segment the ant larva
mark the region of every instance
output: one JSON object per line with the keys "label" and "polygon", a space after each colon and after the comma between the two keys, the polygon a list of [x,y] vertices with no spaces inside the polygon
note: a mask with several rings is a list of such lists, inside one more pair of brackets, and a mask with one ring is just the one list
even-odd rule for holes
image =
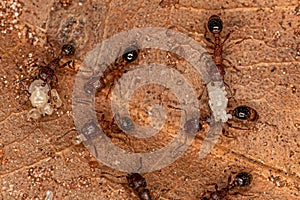
{"label": "ant larva", "polygon": [[[126,185],[131,188],[134,192],[139,198],[141,200],[150,200],[152,199],[151,196],[149,189],[147,189],[147,185],[146,180],[143,176],[138,173],[132,173],[125,175],[115,176],[112,174],[106,172],[102,172],[102,177],[106,178],[106,179],[110,180],[109,178],[103,175],[104,174],[111,175],[109,176],[114,176],[115,178],[119,178],[126,177],[127,183]],[[120,183],[123,184],[125,183]]]}
{"label": "ant larva", "polygon": [[229,176],[228,181],[228,183],[226,187],[219,189],[217,184],[215,185],[215,189],[216,191],[210,193],[209,197],[202,197],[201,200],[222,200],[229,196],[229,192],[234,189],[236,188],[249,186],[251,184],[253,177],[252,179],[252,175],[246,172],[239,172],[235,177],[233,181],[231,181],[231,176]]}

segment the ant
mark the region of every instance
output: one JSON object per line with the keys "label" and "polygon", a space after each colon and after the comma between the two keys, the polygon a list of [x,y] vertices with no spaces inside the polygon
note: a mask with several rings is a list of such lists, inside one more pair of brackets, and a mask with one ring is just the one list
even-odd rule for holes
{"label": "ant", "polygon": [[[206,40],[210,43],[214,45],[214,50],[213,55],[212,57],[219,71],[222,78],[223,80],[224,78],[225,72],[225,68],[229,67],[222,63],[224,62],[222,61],[226,61],[231,65],[233,64],[227,59],[223,58],[223,55],[222,57],[224,43],[227,41],[230,36],[230,32],[223,38],[223,42],[221,39],[221,33],[223,29],[223,23],[219,16],[215,15],[213,15],[209,18],[207,26],[209,30],[213,35],[214,39],[214,41],[213,41],[208,37],[207,36],[207,29],[205,26],[205,32],[204,36]],[[233,66],[234,70],[241,71],[234,66]],[[236,44],[241,43],[244,39],[242,40],[235,43]]]}
{"label": "ant", "polygon": [[[75,69],[73,60],[68,61],[60,66],[60,62],[63,57],[67,57],[72,56],[75,54],[75,48],[73,45],[69,44],[64,44],[61,49],[61,50],[60,54],[56,57],[55,58],[52,50],[52,54],[53,58],[47,65],[43,60],[41,66],[36,63],[33,64],[32,67],[37,67],[37,70],[38,69],[36,74],[32,76],[31,74],[29,78],[25,78],[17,81],[17,83],[21,83],[23,87],[27,87],[25,86],[29,84],[24,84],[24,79],[27,82],[33,83],[35,80],[39,80],[42,82],[40,86],[49,88],[49,92],[48,96],[49,95],[55,102],[57,97],[53,96],[53,94],[50,94],[51,93],[51,89],[56,87],[58,83],[58,79],[56,75],[56,73],[57,69],[62,68],[68,65],[71,69]],[[30,88],[29,86],[29,89],[27,89],[19,91],[20,95],[22,92],[29,96],[32,94],[29,92]],[[34,62],[38,59],[34,59],[36,60],[32,62]],[[51,43],[50,46],[52,47]]]}
{"label": "ant", "polygon": [[[117,63],[121,60],[117,59],[116,58],[115,64],[111,65],[106,69],[101,77],[93,78],[88,81],[85,86],[87,94],[94,90],[90,88],[92,87],[93,88],[96,82],[96,87],[95,89],[99,92],[101,92],[107,85],[107,83],[112,82],[116,79],[121,78],[122,74],[128,72],[128,70],[125,65],[128,63],[132,63],[133,62],[137,59],[139,52],[137,47],[133,46],[134,47],[129,47],[123,52],[121,63]],[[109,90],[110,90],[113,84],[114,83],[110,84]],[[98,80],[96,79],[99,78]]]}
{"label": "ant", "polygon": [[229,176],[227,186],[221,189],[218,189],[218,185],[216,183],[215,188],[216,191],[210,193],[209,197],[202,197],[201,200],[222,200],[226,198],[229,194],[230,191],[236,188],[240,187],[244,187],[250,185],[252,181],[252,175],[246,172],[239,172],[235,177],[233,181],[231,181],[231,176]]}
{"label": "ant", "polygon": [[[55,58],[47,64],[43,66],[39,66],[39,70],[36,76],[35,75],[35,79],[40,79],[45,82],[44,83],[42,86],[49,85],[52,87],[57,85],[58,79],[56,75],[55,76],[56,71],[58,68],[62,68],[66,66],[68,66],[73,69],[74,69],[74,66],[70,66],[70,63],[74,62],[71,60],[67,62],[62,65],[60,65],[60,60],[65,56],[70,56],[74,55],[75,51],[75,47],[70,44],[66,44],[62,46],[61,51],[57,58]],[[55,81],[54,83],[54,79],[55,77]]]}
{"label": "ant", "polygon": [[[71,60],[61,65],[60,64],[61,59],[65,56],[71,56],[75,54],[75,47],[70,44],[66,44],[62,46],[60,54],[55,58],[53,59],[47,64],[43,62],[44,65],[40,65],[34,64],[33,67],[38,67],[38,71],[36,75],[30,77],[29,80],[37,80],[39,79],[43,81],[42,85],[43,87],[47,85],[49,85],[51,89],[52,88],[56,86],[58,82],[58,78],[55,74],[57,69],[60,68],[64,68],[62,67],[68,66],[72,69],[75,69],[74,65],[73,60]],[[27,90],[25,92],[29,93]],[[71,65],[72,62],[72,67]]]}
{"label": "ant", "polygon": [[151,200],[150,192],[149,189],[146,188],[147,186],[145,178],[143,177],[138,173],[130,173],[132,174],[128,174],[126,177],[128,184],[129,187],[132,188],[137,195],[140,199],[141,200]]}
{"label": "ant", "polygon": [[[138,173],[130,173],[130,174],[118,176],[115,178],[121,178],[125,176],[126,176],[127,183],[128,185],[126,186],[130,187],[139,198],[141,200],[150,200],[152,199],[151,196],[149,189],[145,188],[147,187],[146,179],[143,176]],[[102,174],[108,174],[112,176],[114,176],[111,174],[106,172],[102,172]],[[102,175],[102,177],[107,178],[106,176]]]}
{"label": "ant", "polygon": [[[221,33],[223,29],[223,23],[219,16],[215,15],[212,15],[209,19],[207,25],[207,27],[205,23],[204,28],[205,30],[204,37],[208,42],[214,46],[214,51],[213,53],[209,53],[207,54],[212,54],[212,60],[213,60],[222,79],[224,80],[225,73],[225,68],[229,68],[223,62],[223,61],[227,61],[236,71],[241,71],[235,67],[228,59],[224,58],[223,57],[223,48],[225,43],[228,39],[229,38],[231,33],[228,33],[225,37],[221,38]],[[210,38],[207,35],[207,28],[212,35],[213,33],[214,41]],[[233,94],[228,84],[224,82],[224,85],[228,87],[232,98],[234,98]],[[208,72],[213,74],[216,73],[215,70],[210,68],[211,69],[208,69],[213,71]],[[241,40],[233,44],[238,44],[245,40],[245,38]],[[198,99],[201,99],[204,91],[204,89],[199,96]],[[211,63],[208,63],[208,66],[211,66]]]}

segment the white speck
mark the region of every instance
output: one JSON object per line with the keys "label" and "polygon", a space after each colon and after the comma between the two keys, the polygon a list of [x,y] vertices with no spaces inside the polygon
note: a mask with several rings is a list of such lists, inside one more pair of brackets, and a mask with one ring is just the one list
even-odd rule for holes
{"label": "white speck", "polygon": [[47,192],[46,190],[46,195],[45,200],[53,200],[53,196],[54,196],[52,191],[48,190]]}

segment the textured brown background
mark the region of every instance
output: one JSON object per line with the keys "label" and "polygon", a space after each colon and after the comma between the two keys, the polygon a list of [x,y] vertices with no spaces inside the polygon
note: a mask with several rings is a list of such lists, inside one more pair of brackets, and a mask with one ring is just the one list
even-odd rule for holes
{"label": "textured brown background", "polygon": [[[209,190],[213,192],[215,182],[221,187],[226,185],[229,174],[244,171],[250,172],[254,178],[253,184],[234,195],[230,195],[229,199],[299,199],[300,193],[300,69],[300,21],[299,0],[240,1],[233,2],[225,1],[154,0],[150,2],[125,0],[97,1],[87,0],[77,1],[58,0],[26,1],[15,7],[4,8],[5,3],[11,6],[11,1],[3,0],[2,5],[0,44],[0,131],[0,199],[45,199],[47,191],[52,191],[55,199],[137,199],[130,189],[121,184],[125,179],[111,181],[99,176],[103,171],[118,175],[123,173],[107,168],[94,160],[84,146],[75,143],[76,132],[72,132],[60,139],[63,134],[74,127],[71,106],[72,85],[76,73],[69,69],[60,69],[57,74],[59,81],[58,91],[63,98],[64,106],[55,114],[35,122],[27,121],[27,113],[30,107],[18,93],[20,85],[16,81],[29,73],[23,67],[30,60],[38,58],[50,61],[49,45],[46,41],[46,35],[58,53],[59,46],[73,40],[77,49],[75,57],[78,67],[86,54],[96,44],[118,32],[136,27],[158,26],[167,28],[171,27],[192,37],[207,49],[211,49],[203,39],[204,25],[211,14],[219,14],[224,22],[224,34],[234,30],[229,40],[228,44],[248,37],[244,42],[225,49],[224,56],[232,62],[240,71],[228,67],[225,80],[234,92],[237,103],[230,100],[229,107],[245,104],[257,109],[260,117],[257,123],[245,125],[253,129],[243,131],[231,128],[227,129],[232,137],[222,136],[213,151],[205,158],[201,160],[197,158],[202,139],[207,129],[200,131],[191,148],[179,159],[171,165],[161,170],[144,175],[153,196],[159,199],[198,199]],[[178,127],[177,122],[168,123],[168,130],[162,131],[161,140],[151,143],[151,148],[159,148],[168,141],[163,141],[165,131],[172,135]],[[143,51],[137,63],[163,61],[160,54],[152,56],[151,51]],[[176,65],[176,69],[185,69],[184,61],[177,61],[171,56],[166,62]],[[143,118],[147,124],[147,116],[132,106],[133,116]],[[153,96],[159,94],[162,88],[154,88]],[[144,144],[134,143],[135,150]],[[205,108],[206,96],[200,103]],[[23,14],[14,17],[14,11]],[[199,86],[195,84],[195,89],[200,92]],[[106,120],[112,120],[108,113]],[[103,99],[105,95],[99,95],[99,99]],[[240,126],[240,122],[232,122]]]}

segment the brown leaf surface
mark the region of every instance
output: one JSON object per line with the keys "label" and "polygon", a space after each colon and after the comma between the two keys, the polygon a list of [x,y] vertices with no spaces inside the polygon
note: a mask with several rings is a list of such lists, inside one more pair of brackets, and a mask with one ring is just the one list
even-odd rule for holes
{"label": "brown leaf surface", "polygon": [[[149,188],[153,195],[159,199],[199,199],[208,191],[214,191],[214,183],[221,187],[226,185],[229,174],[244,171],[251,172],[255,180],[249,187],[235,195],[230,195],[229,199],[299,199],[300,193],[300,87],[300,44],[299,1],[292,0],[247,1],[243,0],[232,2],[226,1],[168,0],[140,1],[119,0],[103,1],[82,0],[64,1],[33,1],[29,0],[18,5],[20,14],[13,23],[13,8],[7,8],[0,17],[4,25],[0,27],[0,103],[0,199],[44,199],[49,191],[53,192],[54,199],[137,199],[133,192],[119,183],[99,177],[101,172],[106,171],[118,175],[123,174],[96,162],[83,145],[75,144],[76,132],[71,132],[63,137],[60,137],[74,127],[71,103],[72,99],[72,86],[76,73],[68,68],[60,69],[57,74],[59,81],[57,89],[63,100],[64,106],[51,116],[34,122],[26,120],[30,105],[24,96],[18,94],[21,85],[15,83],[21,76],[30,74],[23,68],[27,62],[36,58],[43,59],[49,62],[52,58],[47,37],[57,53],[61,45],[72,40],[77,49],[75,57],[76,66],[80,66],[86,53],[103,40],[121,31],[137,27],[173,27],[191,37],[210,50],[203,37],[204,25],[211,14],[219,14],[224,22],[224,35],[233,30],[227,45],[246,38],[244,42],[225,49],[224,57],[241,71],[236,71],[232,68],[226,69],[226,81],[234,92],[238,105],[245,104],[257,109],[260,117],[253,130],[240,130],[231,128],[227,130],[233,138],[222,136],[212,152],[202,160],[197,159],[202,139],[195,139],[193,144],[184,155],[171,165],[161,170],[145,174]],[[143,151],[162,147],[167,141],[162,141],[174,133],[178,127],[175,120],[170,119],[168,126],[153,140],[148,143],[133,142],[133,148]],[[147,63],[148,60],[175,63],[177,69],[185,71],[189,63],[167,60],[164,53],[153,56],[150,51],[143,51],[144,58],[140,58],[139,63]],[[132,102],[133,117],[142,117],[147,124],[147,115],[139,108],[143,105]],[[189,70],[185,73],[193,81],[197,80]],[[160,93],[161,88],[157,87],[149,98]],[[228,107],[233,107],[237,104],[230,99]],[[126,146],[126,141],[122,142],[116,138],[116,143]],[[106,105],[105,99],[102,94],[99,101]],[[113,118],[109,114],[104,118],[109,121]],[[203,137],[204,131],[199,131],[198,136]],[[103,114],[108,112],[104,105]],[[194,87],[200,94],[200,88]],[[138,94],[134,101],[139,101]],[[207,99],[201,101],[202,106]]]}

